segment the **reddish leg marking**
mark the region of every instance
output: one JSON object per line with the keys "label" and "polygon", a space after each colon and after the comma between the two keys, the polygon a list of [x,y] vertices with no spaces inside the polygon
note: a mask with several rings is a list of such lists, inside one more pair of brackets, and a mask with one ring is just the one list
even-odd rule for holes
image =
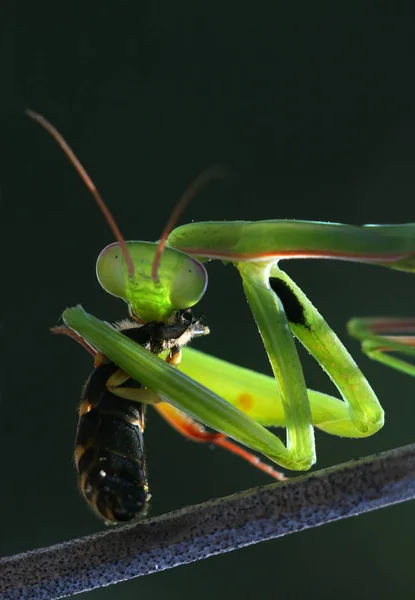
{"label": "reddish leg marking", "polygon": [[65,335],[73,339],[79,343],[83,347],[95,358],[95,366],[99,366],[102,361],[102,357],[106,358],[94,348],[83,338],[78,334],[64,325],[50,328],[50,331],[55,334],[61,335]]}
{"label": "reddish leg marking", "polygon": [[408,334],[415,333],[415,319],[407,318],[380,318],[376,319],[368,319],[368,330],[374,334],[387,333],[389,332],[399,334],[397,333]]}
{"label": "reddish leg marking", "polygon": [[206,431],[203,426],[181,411],[173,406],[165,402],[161,402],[153,405],[162,417],[175,429],[184,436],[193,441],[201,443],[210,443],[221,447],[242,458],[257,468],[279,481],[284,481],[288,479],[280,472],[276,470],[271,466],[261,461],[257,456],[234,443],[221,433],[214,433]]}

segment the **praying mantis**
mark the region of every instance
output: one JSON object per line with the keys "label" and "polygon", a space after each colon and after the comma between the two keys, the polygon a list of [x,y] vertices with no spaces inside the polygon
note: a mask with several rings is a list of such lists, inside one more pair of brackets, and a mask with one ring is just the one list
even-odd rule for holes
{"label": "praying mantis", "polygon": [[[215,260],[233,264],[241,276],[243,288],[270,362],[274,378],[238,366],[179,344],[157,356],[112,327],[90,315],[79,306],[65,310],[62,316],[65,325],[62,331],[78,340],[96,356],[104,356],[120,368],[125,374],[146,387],[128,398],[136,402],[153,405],[163,417],[182,433],[195,440],[215,443],[240,454],[276,478],[283,479],[282,475],[236,444],[232,440],[264,456],[285,469],[304,471],[316,462],[314,426],[333,435],[348,437],[368,437],[383,427],[384,413],[371,387],[346,349],[304,293],[278,265],[281,260],[295,258],[322,258],[366,263],[409,272],[415,271],[415,224],[350,226],[334,223],[283,220],[218,222],[199,222],[173,228],[178,216],[189,199],[189,194],[183,197],[158,242],[125,241],[108,209],[80,162],[54,127],[36,112],[27,111],[30,116],[48,130],[63,149],[94,196],[117,240],[102,251],[97,260],[97,277],[104,291],[127,302],[130,316],[142,325],[156,323],[171,327],[177,317],[197,304],[205,292],[207,284],[206,261]],[[342,400],[307,388],[293,337],[300,341],[327,373],[342,396]],[[372,342],[366,322],[354,321],[350,327],[354,335]],[[274,426],[286,427],[286,444],[267,428]],[[210,427],[217,433],[207,432],[200,424]],[[392,348],[396,342],[389,340]]]}

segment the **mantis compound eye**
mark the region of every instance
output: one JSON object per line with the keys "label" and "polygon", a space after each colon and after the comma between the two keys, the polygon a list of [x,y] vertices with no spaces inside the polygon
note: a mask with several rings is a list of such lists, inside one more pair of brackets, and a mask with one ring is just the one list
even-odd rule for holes
{"label": "mantis compound eye", "polygon": [[190,257],[186,257],[177,271],[171,284],[170,299],[172,306],[176,309],[180,309],[189,308],[197,304],[204,294],[207,286],[208,276],[205,267],[198,261]]}
{"label": "mantis compound eye", "polygon": [[112,295],[125,299],[128,273],[119,243],[112,243],[102,250],[97,260],[96,267],[96,274],[99,282],[105,291]]}

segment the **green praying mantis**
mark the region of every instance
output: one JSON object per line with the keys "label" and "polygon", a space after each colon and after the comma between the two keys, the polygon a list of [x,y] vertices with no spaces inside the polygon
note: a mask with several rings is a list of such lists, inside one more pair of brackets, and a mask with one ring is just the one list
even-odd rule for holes
{"label": "green praying mantis", "polygon": [[[146,389],[136,399],[153,405],[176,429],[199,441],[211,441],[235,451],[234,441],[264,456],[285,469],[302,471],[310,468],[316,461],[314,427],[334,435],[346,437],[367,437],[378,431],[384,423],[384,413],[371,387],[346,349],[304,293],[279,266],[281,260],[295,258],[324,258],[366,263],[409,272],[415,272],[415,224],[350,226],[334,223],[283,220],[219,222],[199,222],[173,228],[177,217],[190,198],[184,198],[173,215],[159,242],[125,241],[98,192],[79,161],[54,127],[37,113],[27,111],[29,115],[47,129],[64,150],[93,194],[115,235],[117,241],[104,248],[97,260],[97,277],[105,291],[126,301],[131,316],[141,323],[171,324],[179,312],[194,307],[204,294],[207,284],[206,261],[217,260],[232,264],[238,269],[246,296],[270,362],[274,377],[263,375],[186,347],[175,349],[182,360],[165,360],[166,355],[154,355],[112,327],[77,307],[64,310],[63,320],[71,335],[115,363],[133,379],[142,383]],[[354,321],[350,325],[351,334],[363,341],[364,348],[391,366],[398,366],[395,358],[385,355],[384,350],[402,350],[411,356],[415,355],[414,338],[407,337],[399,341],[390,337],[377,338],[383,330],[380,321]],[[339,391],[342,400],[307,388],[293,337],[298,339],[327,373]],[[286,444],[267,428],[286,427]],[[268,469],[254,456],[246,451],[245,458]],[[401,328],[414,328],[415,322],[404,321]],[[209,435],[199,423],[220,433]],[[270,474],[278,478],[281,474],[269,468]],[[415,375],[415,367],[407,366],[408,372]]]}

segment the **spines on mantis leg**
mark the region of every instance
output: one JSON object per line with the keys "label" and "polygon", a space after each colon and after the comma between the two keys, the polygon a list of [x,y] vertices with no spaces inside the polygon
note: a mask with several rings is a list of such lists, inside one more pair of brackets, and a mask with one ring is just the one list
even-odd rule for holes
{"label": "spines on mantis leg", "polygon": [[216,258],[233,262],[254,261],[289,258],[328,258],[377,264],[404,271],[415,272],[415,224],[389,225],[371,225],[355,226],[333,223],[285,220],[268,220],[252,222],[242,221],[193,223],[176,228],[168,238],[169,245],[201,258]]}

